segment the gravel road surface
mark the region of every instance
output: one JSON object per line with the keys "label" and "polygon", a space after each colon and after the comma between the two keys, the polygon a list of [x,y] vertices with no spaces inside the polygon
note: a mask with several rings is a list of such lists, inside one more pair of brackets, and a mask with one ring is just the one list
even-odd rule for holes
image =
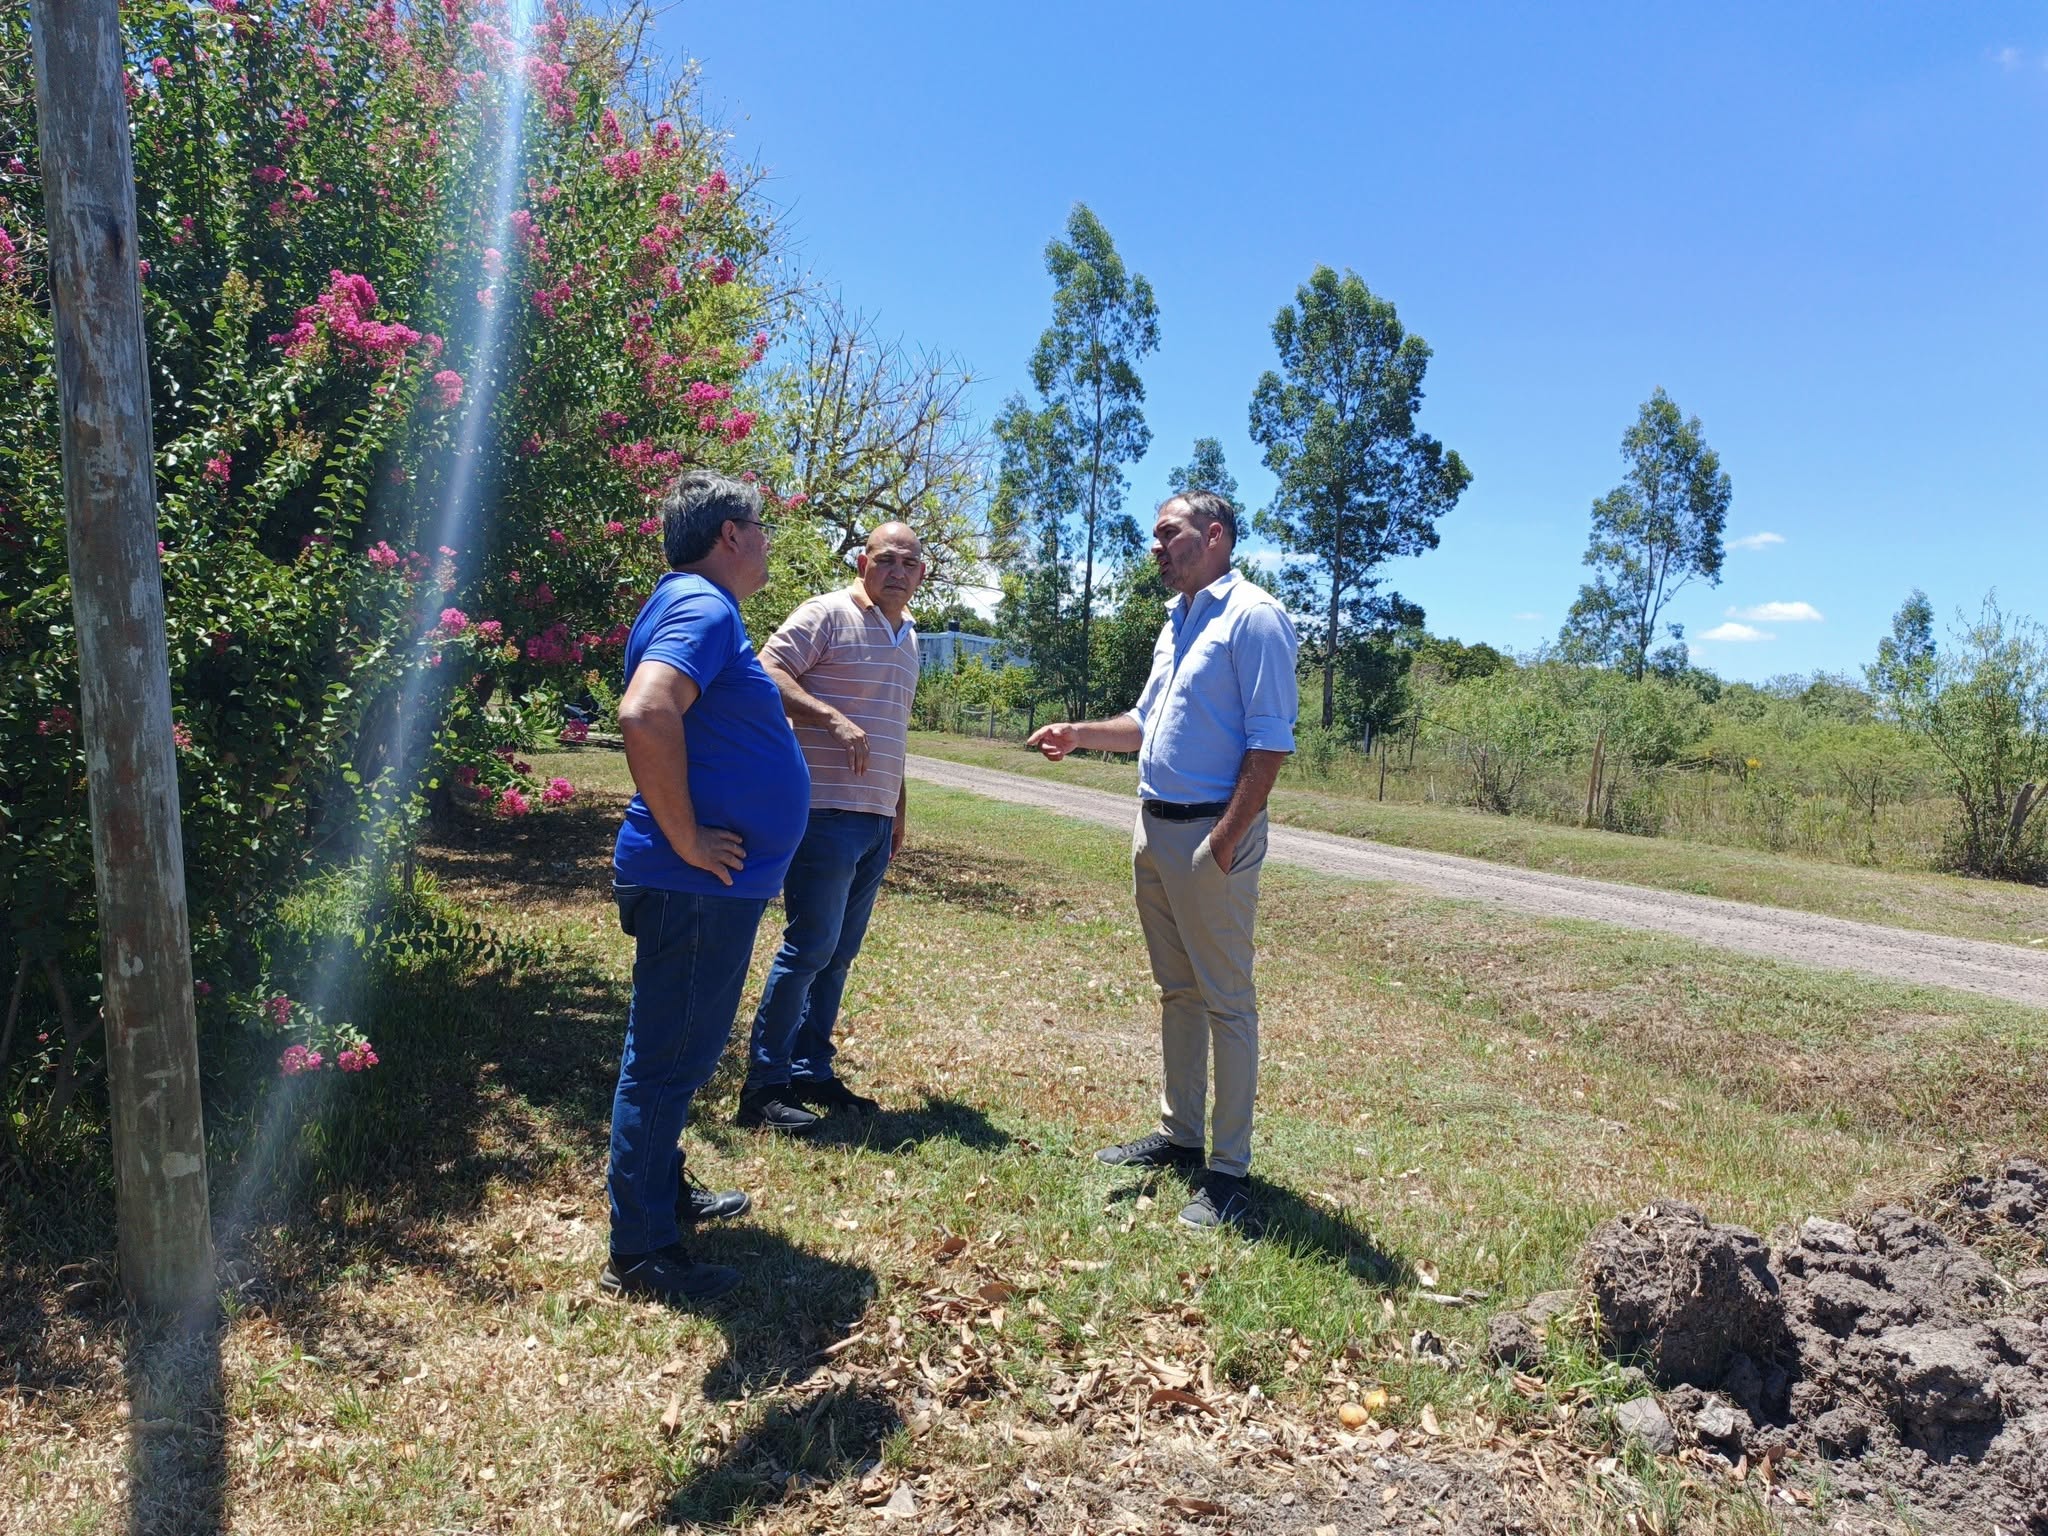
{"label": "gravel road surface", "polygon": [[[1445,896],[1543,917],[1577,918],[1668,934],[1728,950],[1819,968],[1853,971],[1897,981],[1954,989],[2048,1009],[2048,951],[1924,933],[1769,907],[1505,866],[1448,854],[1412,850],[1274,824],[1268,858],[1331,875],[1412,885]],[[1128,796],[912,755],[907,764],[912,778],[1123,830],[1130,828],[1137,808]]]}

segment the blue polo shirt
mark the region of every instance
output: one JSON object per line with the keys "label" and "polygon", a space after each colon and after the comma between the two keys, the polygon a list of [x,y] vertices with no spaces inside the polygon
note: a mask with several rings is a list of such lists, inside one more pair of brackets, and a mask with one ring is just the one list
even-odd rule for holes
{"label": "blue polo shirt", "polygon": [[688,757],[688,783],[698,825],[731,831],[740,836],[745,863],[728,888],[710,873],[685,863],[674,851],[637,792],[629,804],[615,847],[615,877],[620,883],[688,893],[766,899],[775,896],[808,823],[810,775],[774,685],[758,662],[733,596],[697,574],[673,572],[663,577],[632,626],[625,649],[626,683],[644,659],[672,665],[698,685],[699,697],[683,717]]}
{"label": "blue polo shirt", "polygon": [[1189,599],[1178,594],[1170,600],[1147,683],[1130,713],[1140,723],[1139,793],[1142,798],[1189,804],[1228,802],[1247,750],[1293,752],[1298,703],[1296,673],[1297,637],[1283,607],[1263,589],[1230,571]]}

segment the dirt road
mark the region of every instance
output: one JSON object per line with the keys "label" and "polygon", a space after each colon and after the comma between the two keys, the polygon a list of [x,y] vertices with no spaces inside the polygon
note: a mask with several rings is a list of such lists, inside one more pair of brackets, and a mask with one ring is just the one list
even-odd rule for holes
{"label": "dirt road", "polygon": [[[1744,903],[1502,866],[1453,855],[1395,848],[1358,839],[1274,825],[1269,858],[1331,875],[1412,885],[1442,895],[1538,916],[1584,919],[1666,934],[1775,960],[1981,994],[2048,1010],[2048,951],[1929,934]],[[913,778],[1127,831],[1136,812],[1133,798],[914,755],[907,765]]]}

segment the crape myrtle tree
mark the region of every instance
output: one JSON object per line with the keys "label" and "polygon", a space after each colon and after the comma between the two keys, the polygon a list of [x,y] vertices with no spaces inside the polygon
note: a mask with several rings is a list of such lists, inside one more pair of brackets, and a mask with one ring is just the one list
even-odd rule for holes
{"label": "crape myrtle tree", "polygon": [[1569,655],[1592,663],[1622,667],[1637,682],[1652,668],[1673,676],[1685,668],[1682,626],[1666,626],[1671,645],[1655,649],[1660,616],[1676,593],[1696,578],[1718,586],[1723,559],[1723,532],[1732,495],[1731,481],[1704,439],[1698,417],[1686,418],[1661,387],[1640,409],[1638,420],[1624,435],[1621,452],[1628,467],[1623,483],[1594,503],[1585,564],[1598,570],[1594,581],[1582,586],[1563,627],[1561,642]]}
{"label": "crape myrtle tree", "polygon": [[1347,641],[1380,638],[1422,623],[1421,611],[1396,593],[1381,593],[1378,569],[1386,560],[1437,548],[1437,524],[1472,480],[1461,458],[1416,427],[1431,350],[1422,338],[1404,331],[1393,303],[1374,294],[1357,274],[1318,267],[1272,324],[1281,367],[1260,377],[1250,406],[1250,432],[1280,484],[1256,525],[1292,558],[1279,585],[1283,602],[1321,621],[1309,648],[1323,675],[1321,725],[1334,726]]}
{"label": "crape myrtle tree", "polygon": [[[1106,228],[1085,204],[1074,206],[1064,238],[1051,240],[1045,251],[1046,270],[1055,282],[1052,323],[1042,335],[1031,361],[1032,383],[1042,403],[1037,410],[1006,410],[996,426],[1007,473],[1037,460],[1048,474],[1030,500],[1035,518],[1078,524],[1077,530],[1039,531],[1030,559],[1040,561],[1056,546],[1079,564],[1080,592],[1070,611],[1079,622],[1074,658],[1059,665],[1059,692],[1071,701],[1075,718],[1085,717],[1092,696],[1091,661],[1099,558],[1127,558],[1141,543],[1136,522],[1123,510],[1124,466],[1143,457],[1150,440],[1137,364],[1158,346],[1157,307],[1149,281],[1127,269]],[[1057,598],[1064,579],[1033,565],[1028,576],[1050,597]]]}
{"label": "crape myrtle tree", "polygon": [[[663,565],[656,501],[667,480],[691,463],[775,479],[783,467],[748,381],[769,339],[758,329],[769,227],[679,87],[665,90],[617,41],[634,33],[550,4],[520,32],[501,4],[217,0],[210,6],[145,3],[124,8],[176,746],[202,1028],[248,1022],[293,1042],[287,1068],[367,1065],[366,1043],[326,1029],[267,962],[265,917],[313,869],[357,856],[368,824],[403,839],[426,795],[445,792],[509,818],[573,796],[569,781],[539,782],[520,754],[564,731],[563,702],[617,668],[629,620]],[[60,481],[58,414],[25,7],[0,7],[0,444],[0,988],[13,983],[0,1076],[49,1071],[30,1046],[38,1017],[90,1018],[97,950]],[[776,584],[754,601],[756,621],[802,594],[829,548],[800,527],[780,543]],[[511,221],[490,204],[505,135],[519,135]],[[459,450],[464,411],[489,414],[472,456]],[[458,483],[475,486],[473,518],[445,517]],[[490,316],[501,345],[479,349]]]}

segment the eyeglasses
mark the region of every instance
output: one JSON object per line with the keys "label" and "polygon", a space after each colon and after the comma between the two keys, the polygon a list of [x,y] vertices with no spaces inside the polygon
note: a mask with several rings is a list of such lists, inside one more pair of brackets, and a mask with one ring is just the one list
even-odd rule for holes
{"label": "eyeglasses", "polygon": [[767,519],[728,519],[737,526],[752,526],[760,528],[767,535],[772,536],[776,528],[775,522]]}

